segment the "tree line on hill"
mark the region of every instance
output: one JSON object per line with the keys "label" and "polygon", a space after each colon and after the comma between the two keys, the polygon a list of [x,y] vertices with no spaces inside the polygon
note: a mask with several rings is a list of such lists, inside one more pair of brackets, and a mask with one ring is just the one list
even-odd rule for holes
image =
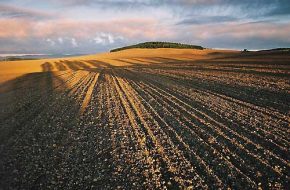
{"label": "tree line on hill", "polygon": [[114,49],[109,52],[115,52],[124,50],[129,49],[137,48],[141,48],[145,49],[148,48],[152,49],[157,48],[169,48],[186,49],[197,49],[201,50],[205,49],[201,46],[185,44],[180,43],[164,42],[147,42],[143,43],[140,43],[135,45],[127,46],[119,48]]}

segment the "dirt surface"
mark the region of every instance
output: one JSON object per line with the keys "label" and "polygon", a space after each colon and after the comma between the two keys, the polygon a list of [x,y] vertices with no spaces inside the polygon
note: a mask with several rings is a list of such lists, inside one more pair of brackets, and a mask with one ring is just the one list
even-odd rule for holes
{"label": "dirt surface", "polygon": [[84,58],[44,60],[37,65],[38,72],[25,74],[10,80],[3,80],[0,87],[0,189],[175,189],[179,188],[200,189],[288,189],[290,173],[289,159],[290,137],[289,118],[290,98],[290,56],[288,52],[271,53],[251,52],[244,53],[236,52],[211,52],[195,54],[184,52],[158,53],[158,49],[148,53],[122,53],[100,58],[92,56]]}

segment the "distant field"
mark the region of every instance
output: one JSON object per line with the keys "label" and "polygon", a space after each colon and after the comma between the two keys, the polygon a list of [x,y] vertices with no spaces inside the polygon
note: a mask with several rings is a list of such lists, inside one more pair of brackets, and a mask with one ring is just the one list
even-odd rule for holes
{"label": "distant field", "polygon": [[0,62],[0,187],[8,187],[19,189],[39,189],[43,188],[56,189],[72,188],[77,189],[172,189],[189,187],[195,189],[259,189],[288,189],[290,173],[289,160],[290,138],[289,117],[290,105],[290,52],[247,52],[212,50],[164,49],[132,49],[111,53],[69,58],[5,62]]}

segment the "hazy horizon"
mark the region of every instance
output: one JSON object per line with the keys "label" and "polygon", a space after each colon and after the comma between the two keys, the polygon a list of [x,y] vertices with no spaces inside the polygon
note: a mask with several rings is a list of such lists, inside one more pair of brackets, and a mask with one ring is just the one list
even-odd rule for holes
{"label": "hazy horizon", "polygon": [[290,1],[284,0],[275,1],[265,0],[250,1],[226,0],[155,0],[106,0],[68,0],[64,2],[53,0],[44,1],[28,0],[0,0],[0,7],[0,50],[1,54],[15,53],[20,54],[89,54],[108,51],[114,48],[147,41],[165,41],[199,45],[210,48],[229,49],[248,49],[253,50],[283,47],[290,47]]}
{"label": "hazy horizon", "polygon": [[[1,53],[0,51],[0,57],[5,57],[28,56],[53,56],[60,55],[69,56],[82,55],[97,54],[102,53],[106,53],[110,52],[110,50],[123,47],[126,46],[126,45],[123,46],[113,47],[110,49],[109,49],[102,51],[94,52],[80,53],[76,52],[72,53],[61,53],[56,52],[52,53],[33,53],[35,52],[29,53],[30,52],[22,53],[17,53],[11,52]],[[244,49],[238,48],[227,48],[203,47],[207,49],[225,50],[234,50],[239,51]],[[265,48],[260,48],[262,49],[247,49],[248,51],[252,51],[269,50]],[[283,48],[289,48],[287,47],[274,47],[272,48],[269,49]],[[200,45],[198,44],[190,44],[193,45]],[[133,44],[127,44],[130,45],[135,45]]]}

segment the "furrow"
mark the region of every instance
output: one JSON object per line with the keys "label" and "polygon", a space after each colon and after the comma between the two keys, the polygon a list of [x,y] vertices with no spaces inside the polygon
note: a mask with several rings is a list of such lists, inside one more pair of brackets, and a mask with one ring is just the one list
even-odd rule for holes
{"label": "furrow", "polygon": [[[240,151],[239,154],[249,157],[250,158],[247,158],[248,161],[252,160],[252,164],[263,164],[259,167],[262,167],[269,171],[269,173],[277,173],[275,174],[281,176],[286,175],[281,171],[287,172],[287,166],[286,164],[282,170],[283,171],[277,170],[275,169],[277,168],[272,168],[272,166],[267,163],[267,160],[262,160],[265,155],[262,157],[254,154],[248,150],[242,145],[238,143],[235,139],[230,139],[229,136],[228,136],[218,128],[217,128],[213,125],[205,121],[205,120],[194,115],[193,114],[192,112],[188,112],[187,110],[189,110],[181,106],[177,106],[179,107],[185,112],[186,112],[191,116],[189,117],[193,117],[199,120],[200,122],[205,124],[205,126],[211,127],[211,131],[213,129],[216,134],[217,131],[217,134],[221,135],[221,137],[225,138],[225,140],[231,143],[235,146],[231,147],[236,150],[238,150],[236,148],[240,147]],[[155,85],[153,89],[151,86],[145,85],[146,88],[151,88],[151,89],[156,91],[156,89],[158,89]],[[163,91],[161,95],[159,92],[159,96],[162,96],[166,98],[166,97],[163,95],[167,93]],[[242,153],[244,150],[246,154]],[[258,160],[258,162],[253,161],[255,160]],[[172,96],[170,93],[168,96]],[[172,101],[174,100],[170,100],[168,101]]]}
{"label": "furrow", "polygon": [[[154,143],[158,148],[157,150],[162,157],[166,157],[165,161],[169,170],[173,170],[175,174],[176,182],[180,183],[181,187],[187,187],[192,185],[192,181],[195,186],[198,186],[203,183],[198,174],[194,172],[192,166],[184,156],[182,152],[175,147],[171,140],[160,126],[161,126],[151,115],[143,106],[143,100],[142,104],[136,97],[140,96],[134,92],[127,82],[124,82],[122,78],[117,78],[122,87],[127,94],[129,96],[134,94],[134,96],[131,96],[131,103],[137,107],[135,109],[139,111],[138,115],[141,119],[142,122],[145,126],[148,132],[153,139]],[[168,129],[169,126],[165,123],[164,127]],[[159,115],[153,112],[158,118]],[[153,123],[148,123],[151,119]],[[178,180],[177,176],[181,176]]]}
{"label": "furrow", "polygon": [[[249,138],[242,136],[235,131],[234,131],[228,127],[227,127],[223,124],[215,120],[210,116],[205,113],[204,113],[199,110],[192,107],[188,104],[181,100],[176,97],[178,96],[177,94],[173,95],[170,92],[170,96],[174,99],[175,99],[180,102],[184,105],[186,106],[186,108],[196,112],[199,114],[200,114],[211,121],[221,126],[231,133],[235,135],[244,141],[251,144],[248,145],[252,145],[258,148],[259,149],[261,149],[262,146],[258,144],[258,145],[251,141]],[[285,164],[286,164],[286,161],[274,154],[275,153],[269,152],[274,158],[279,160]],[[172,91],[166,87],[165,87],[167,91],[171,92]],[[154,88],[156,88],[160,89],[160,88],[155,86]],[[164,90],[161,91],[165,92]],[[169,94],[168,92],[165,93]]]}
{"label": "furrow", "polygon": [[152,175],[152,182],[154,187],[157,188],[164,189],[164,186],[160,177],[160,168],[159,164],[160,164],[154,156],[153,154],[147,146],[146,139],[146,137],[139,127],[137,122],[135,118],[135,114],[131,108],[127,98],[121,90],[114,77],[112,79],[115,87],[118,93],[118,95],[122,103],[122,105],[130,121],[130,123],[137,139],[137,141],[142,151],[141,153],[144,157],[147,164],[149,170]]}
{"label": "furrow", "polygon": [[92,93],[94,89],[95,85],[97,82],[99,75],[98,73],[94,75],[94,77],[90,83],[89,81],[90,86],[88,88],[84,98],[83,102],[81,106],[80,112],[81,116],[85,111],[85,108],[86,110],[88,103],[89,105],[89,101],[91,100]]}
{"label": "furrow", "polygon": [[[200,164],[205,164],[205,166],[209,172],[214,174],[214,169],[208,165],[218,166],[220,164],[224,163],[229,166],[228,172],[231,173],[233,180],[235,176],[239,179],[245,179],[249,183],[255,186],[255,184],[249,177],[244,174],[230,162],[228,160],[224,159],[225,155],[219,154],[217,150],[214,149],[209,145],[204,140],[189,128],[180,121],[174,118],[180,118],[184,116],[180,115],[173,116],[169,119],[169,115],[173,115],[170,113],[175,113],[178,111],[173,108],[166,103],[164,105],[164,100],[154,95],[149,94],[148,90],[148,88],[140,85],[138,89],[148,96],[148,98],[142,102],[149,102],[153,105],[160,105],[159,108],[158,113],[167,112],[167,114],[162,114],[163,118],[167,120],[171,125],[174,129],[171,130],[178,136],[178,139],[191,154],[195,154],[198,158]],[[206,161],[206,163],[195,153],[200,153],[200,156],[204,156],[204,152],[199,151],[202,150],[206,150],[210,150],[206,154],[207,160],[213,160],[214,163]],[[218,172],[220,175],[224,175],[225,168],[221,168]],[[130,81],[130,84],[138,86],[134,81]],[[182,137],[186,139],[187,143],[183,142]],[[228,178],[224,178],[225,181],[229,180],[228,176],[225,176]],[[230,170],[236,170],[237,174],[233,173],[234,172]],[[195,125],[193,123],[187,120],[191,125]],[[169,107],[170,111],[168,111],[166,107]],[[208,182],[208,184],[213,184],[212,182]],[[194,135],[189,137],[188,134]],[[202,130],[203,133],[206,134],[206,132]],[[209,180],[209,176],[207,176],[207,180]],[[200,130],[196,125],[195,127]],[[195,152],[191,151],[195,149]],[[229,185],[229,182],[225,183]],[[202,167],[200,170],[203,171]],[[155,101],[155,99],[158,100],[159,101]],[[170,127],[167,125],[168,129]],[[162,105],[160,104],[162,101]]]}

